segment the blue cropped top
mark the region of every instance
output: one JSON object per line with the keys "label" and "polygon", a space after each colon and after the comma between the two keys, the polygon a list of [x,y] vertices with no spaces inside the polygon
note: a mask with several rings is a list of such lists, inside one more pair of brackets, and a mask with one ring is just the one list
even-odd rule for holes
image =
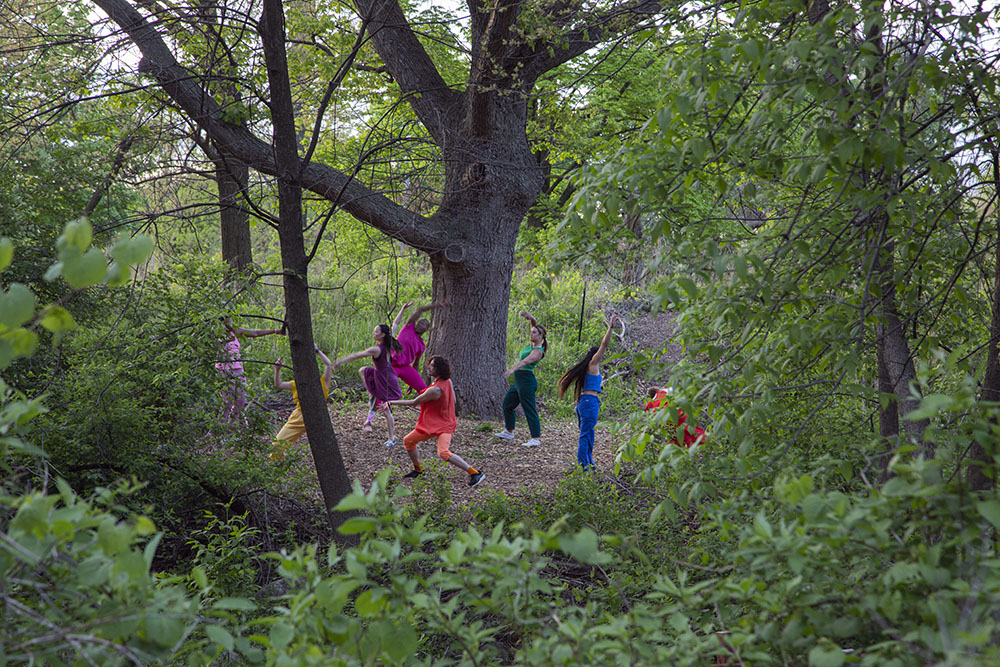
{"label": "blue cropped top", "polygon": [[602,375],[598,374],[594,375],[590,374],[585,374],[583,384],[581,391],[594,391],[600,393],[602,390]]}

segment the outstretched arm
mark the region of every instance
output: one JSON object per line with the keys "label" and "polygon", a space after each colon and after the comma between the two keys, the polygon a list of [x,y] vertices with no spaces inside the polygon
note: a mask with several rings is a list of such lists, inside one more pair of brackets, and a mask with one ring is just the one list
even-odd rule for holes
{"label": "outstretched arm", "polygon": [[350,354],[340,358],[333,362],[333,370],[344,364],[368,356],[375,358],[379,357],[380,351],[379,346],[372,346],[372,347],[356,352]]}
{"label": "outstretched arm", "polygon": [[253,338],[273,334],[282,334],[282,329],[247,329],[239,327],[234,327],[233,332],[238,336],[243,336],[249,338]]}
{"label": "outstretched arm", "polygon": [[329,389],[332,383],[333,366],[331,361],[327,356],[317,345],[314,345],[315,351],[324,363],[325,366],[323,375],[327,388]]}
{"label": "outstretched arm", "polygon": [[442,394],[441,388],[432,386],[428,388],[414,399],[401,399],[386,401],[389,405],[410,406],[414,406],[422,403],[439,399]]}
{"label": "outstretched arm", "polygon": [[602,360],[612,335],[613,328],[617,321],[617,317],[613,314],[609,320],[607,330],[597,350],[592,358],[588,368],[589,374],[597,374],[598,367]]}
{"label": "outstretched arm", "polygon": [[285,382],[281,381],[280,373],[281,371],[283,358],[279,358],[274,365],[274,385],[275,389],[284,390],[291,390],[292,386],[290,382]]}
{"label": "outstretched arm", "polygon": [[404,313],[408,307],[413,305],[413,301],[408,301],[402,305],[398,313],[392,323],[391,328],[392,332],[394,336],[398,336],[399,329]]}
{"label": "outstretched arm", "polygon": [[409,324],[415,324],[424,313],[432,309],[447,307],[451,304],[447,302],[432,302],[432,303],[418,307],[409,317],[406,323]]}
{"label": "outstretched arm", "polygon": [[544,354],[542,350],[532,350],[526,357],[515,364],[510,368],[504,372],[503,377],[507,378],[516,371],[531,363],[540,361]]}

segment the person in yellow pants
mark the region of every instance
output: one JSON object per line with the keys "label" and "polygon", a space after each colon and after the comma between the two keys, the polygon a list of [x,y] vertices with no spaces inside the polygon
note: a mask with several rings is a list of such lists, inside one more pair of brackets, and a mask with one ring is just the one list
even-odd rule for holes
{"label": "person in yellow pants", "polygon": [[[295,381],[282,381],[280,375],[283,358],[279,358],[274,364],[274,389],[292,391],[295,408],[276,436],[274,444],[275,448],[270,456],[275,461],[284,459],[286,448],[297,441],[306,431],[296,388]],[[324,397],[328,397],[330,385],[332,381],[332,361],[315,345],[316,354],[321,358],[325,366],[321,381]]]}

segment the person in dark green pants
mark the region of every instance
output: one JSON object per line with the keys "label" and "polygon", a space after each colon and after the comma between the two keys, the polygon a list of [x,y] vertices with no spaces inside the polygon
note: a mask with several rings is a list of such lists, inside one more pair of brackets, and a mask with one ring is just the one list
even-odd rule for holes
{"label": "person in dark green pants", "polygon": [[530,439],[521,445],[528,447],[535,447],[541,444],[539,440],[541,430],[535,400],[537,381],[533,372],[536,365],[544,356],[547,349],[546,330],[526,311],[522,311],[520,315],[529,321],[529,344],[520,350],[518,362],[504,372],[504,379],[514,376],[514,383],[508,390],[503,401],[503,408],[505,429],[494,434],[501,439],[514,439],[513,430],[516,422],[515,409],[518,405],[522,405],[529,428]]}

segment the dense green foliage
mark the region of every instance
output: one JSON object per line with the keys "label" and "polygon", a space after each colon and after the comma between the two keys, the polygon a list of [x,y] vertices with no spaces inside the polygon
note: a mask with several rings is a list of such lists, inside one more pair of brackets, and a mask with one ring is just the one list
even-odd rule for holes
{"label": "dense green foliage", "polygon": [[[250,329],[284,319],[276,289],[281,263],[266,224],[255,228],[256,272],[234,279],[214,255],[214,214],[159,233],[157,251],[131,214],[171,199],[201,207],[197,187],[113,184],[90,217],[77,218],[102,180],[118,139],[109,115],[118,103],[81,105],[75,116],[22,133],[20,146],[4,144],[0,176],[0,475],[0,662],[53,664],[709,664],[715,656],[746,664],[991,665],[1000,660],[1000,503],[995,488],[972,490],[966,480],[971,445],[992,453],[979,465],[995,480],[1000,405],[982,399],[986,360],[999,332],[990,330],[998,238],[996,13],[944,3],[813,6],[779,0],[702,13],[694,24],[644,33],[557,71],[540,85],[531,130],[558,177],[539,205],[556,221],[522,231],[509,311],[530,310],[549,330],[550,351],[538,368],[540,405],[550,418],[572,419],[572,403],[555,399],[555,379],[603,333],[603,314],[672,310],[683,358],[667,366],[629,339],[612,344],[603,413],[621,447],[615,471],[570,474],[550,488],[509,495],[481,487],[468,505],[453,499],[443,467],[434,462],[409,488],[384,471],[339,506],[358,513],[340,527],[356,544],[334,541],[309,499],[314,484],[289,462],[264,465],[273,359],[288,355],[286,339],[269,335],[243,349],[251,401],[245,426],[220,425],[218,350],[223,315]],[[427,259],[313,201],[305,217],[308,243],[328,224],[312,265],[312,311],[319,345],[333,357],[369,346],[372,325],[390,321],[405,301],[426,302],[430,281]],[[333,165],[380,145],[366,179],[408,197],[407,182],[432,193],[441,175],[385,78],[362,66],[338,89],[327,137],[315,150]],[[297,2],[289,18],[293,31],[341,52],[355,42],[349,14]],[[645,382],[672,385],[671,403],[710,428],[708,443],[686,450],[673,445],[677,413],[634,411]],[[912,384],[885,391],[878,363],[893,316],[900,320],[914,369]],[[460,36],[430,7],[423,39],[450,77],[461,77]],[[296,52],[291,60],[299,86],[318,97],[336,68]],[[355,363],[338,370],[334,401],[357,400]],[[83,30],[87,15],[57,11],[45,19],[53,31]],[[13,128],[29,95],[0,82],[10,98],[2,126]],[[509,317],[509,360],[528,339],[524,319]],[[52,66],[51,78],[80,93],[79,71]],[[280,515],[274,500],[292,494],[305,511]],[[12,72],[33,72],[38,63],[5,55]],[[904,428],[879,432],[892,405]],[[251,103],[233,100],[232,113],[261,114]],[[233,65],[253,69],[253,53],[239,51]],[[275,204],[269,187],[258,188],[262,211]],[[574,183],[560,179],[579,162],[588,164]],[[545,31],[528,11],[522,29]],[[561,211],[561,197],[576,190],[572,208]],[[184,57],[205,57],[192,39]],[[94,221],[134,220],[118,229]],[[49,64],[72,59],[56,48]]]}

